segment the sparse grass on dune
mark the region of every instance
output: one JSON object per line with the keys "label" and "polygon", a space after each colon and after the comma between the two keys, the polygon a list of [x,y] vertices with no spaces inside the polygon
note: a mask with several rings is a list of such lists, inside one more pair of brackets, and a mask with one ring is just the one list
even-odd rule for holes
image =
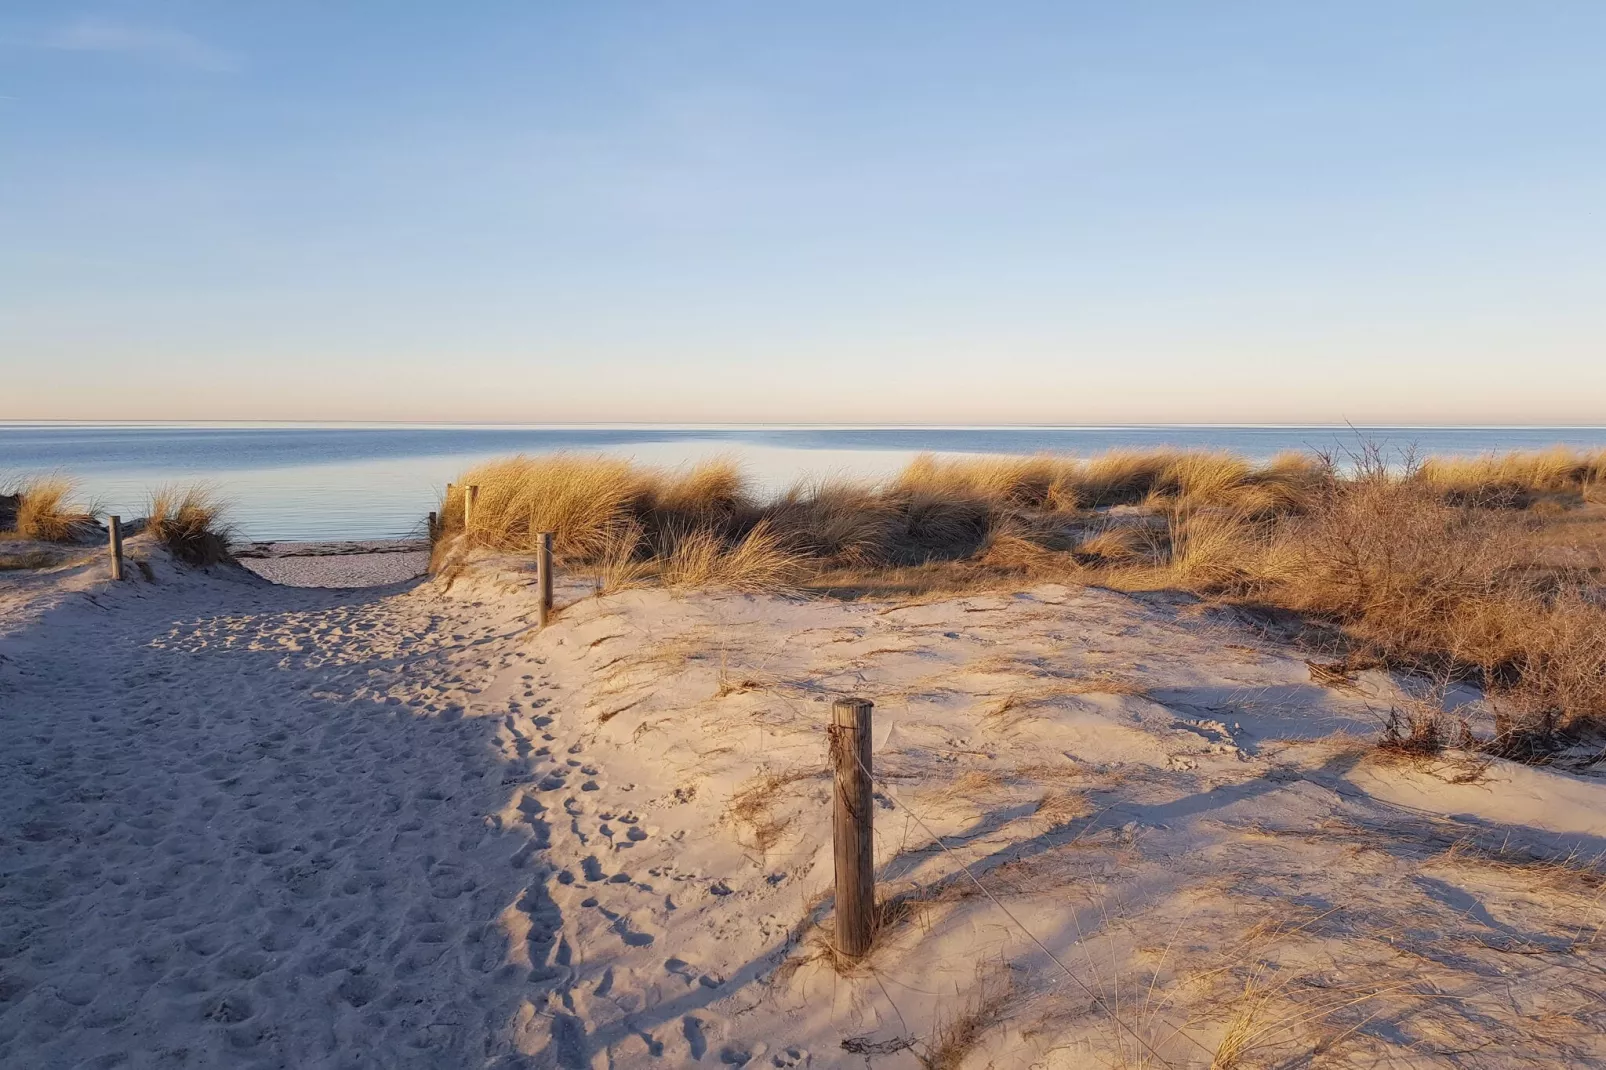
{"label": "sparse grass on dune", "polygon": [[5,511],[10,514],[12,529],[17,538],[47,542],[72,542],[80,540],[94,527],[96,507],[76,505],[73,499],[77,488],[73,479],[57,476],[28,480],[15,487],[7,497],[11,501]]}
{"label": "sparse grass on dune", "polygon": [[206,566],[229,560],[230,528],[224,520],[225,506],[209,487],[198,485],[183,487],[168,485],[159,488],[152,494],[149,505],[148,532],[177,558],[192,565]]}

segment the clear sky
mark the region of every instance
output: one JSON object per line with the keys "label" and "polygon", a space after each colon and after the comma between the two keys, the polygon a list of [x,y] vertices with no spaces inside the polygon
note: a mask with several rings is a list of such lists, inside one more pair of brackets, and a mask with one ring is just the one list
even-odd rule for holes
{"label": "clear sky", "polygon": [[510,421],[1191,422],[1606,423],[1606,3],[1582,2],[1115,3],[391,3],[11,0],[0,7],[0,418],[359,419]]}

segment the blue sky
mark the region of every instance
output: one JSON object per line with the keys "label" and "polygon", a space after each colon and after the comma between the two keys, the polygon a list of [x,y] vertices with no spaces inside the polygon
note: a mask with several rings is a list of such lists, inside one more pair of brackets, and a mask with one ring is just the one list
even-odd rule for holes
{"label": "blue sky", "polygon": [[1606,422],[1606,63],[1606,5],[1595,3],[576,4],[192,3],[7,3],[0,22],[0,418],[1021,422]]}

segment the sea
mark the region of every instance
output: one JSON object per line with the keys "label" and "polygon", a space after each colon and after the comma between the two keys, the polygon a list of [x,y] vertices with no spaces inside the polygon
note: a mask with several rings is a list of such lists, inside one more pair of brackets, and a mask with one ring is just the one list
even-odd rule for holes
{"label": "sea", "polygon": [[225,501],[237,537],[247,541],[356,540],[419,536],[446,483],[479,461],[516,454],[585,453],[626,457],[647,465],[675,468],[722,456],[740,463],[761,493],[777,492],[800,480],[829,477],[886,478],[923,452],[948,455],[1052,453],[1085,456],[1116,448],[1172,447],[1222,449],[1260,460],[1285,451],[1324,451],[1343,458],[1371,442],[1396,459],[1413,450],[1417,455],[1460,455],[1550,447],[1606,448],[1606,427],[1410,427],[1178,425],[999,427],[730,426],[501,426],[469,425],[0,422],[0,486],[33,476],[59,474],[76,480],[79,497],[106,513],[142,517],[151,492],[162,485],[205,483]]}

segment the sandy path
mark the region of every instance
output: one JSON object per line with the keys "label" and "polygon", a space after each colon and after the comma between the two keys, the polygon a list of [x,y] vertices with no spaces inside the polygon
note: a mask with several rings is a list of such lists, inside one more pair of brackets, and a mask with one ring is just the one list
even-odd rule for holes
{"label": "sandy path", "polygon": [[[1236,1065],[1507,1066],[1606,1064],[1603,884],[1592,860],[1606,850],[1606,783],[1589,768],[1403,766],[1373,754],[1378,712],[1403,694],[1393,676],[1369,670],[1341,689],[1315,684],[1301,655],[1264,638],[1228,608],[1064,586],[893,604],[639,589],[594,599],[575,576],[554,627],[531,634],[525,562],[481,561],[449,581],[366,591],[278,588],[239,571],[200,576],[153,557],[153,580],[108,585],[94,564],[0,581],[0,1066],[646,1068],[687,1065],[945,1067],[1205,1066],[1249,1022],[1253,1049]],[[892,905],[868,962],[839,974],[826,956],[832,876],[824,724],[832,695],[875,697],[878,897]],[[1113,1006],[1166,1054],[1150,1064],[1111,1020]]]}
{"label": "sandy path", "polygon": [[[0,1066],[134,1066],[360,1067],[502,1065],[506,1028],[524,1002],[553,988],[551,972],[509,964],[503,915],[513,904],[534,962],[541,963],[560,921],[544,890],[545,823],[534,805],[506,820],[495,814],[521,775],[519,754],[500,743],[529,721],[522,704],[535,696],[519,645],[497,639],[523,630],[524,622],[414,591],[308,591],[242,581],[194,585],[180,596],[149,587],[70,598],[12,626],[0,647]],[[531,697],[485,706],[496,683]]]}

